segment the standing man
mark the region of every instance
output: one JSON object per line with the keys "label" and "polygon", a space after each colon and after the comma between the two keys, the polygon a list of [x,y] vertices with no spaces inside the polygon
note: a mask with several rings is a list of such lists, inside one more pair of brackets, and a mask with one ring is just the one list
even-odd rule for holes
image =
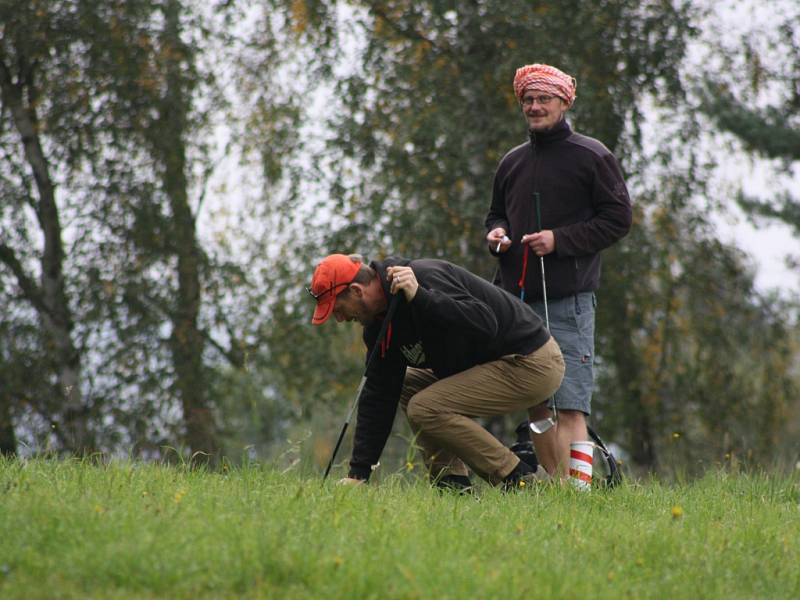
{"label": "standing man", "polygon": [[[565,473],[569,462],[569,443],[588,439],[585,416],[589,415],[593,383],[594,337],[596,297],[594,292],[599,288],[601,262],[599,253],[626,235],[631,225],[632,214],[630,198],[617,160],[601,142],[572,131],[564,116],[576,98],[576,80],[553,66],[532,63],[517,70],[513,84],[529,134],[529,141],[509,151],[502,159],[495,174],[491,206],[485,222],[490,253],[499,257],[501,285],[506,291],[524,299],[539,315],[544,315],[547,301],[551,331],[563,353],[566,365],[564,381],[555,398],[558,415],[557,426],[533,438],[539,459],[548,471]],[[531,411],[531,420],[545,419],[552,413],[543,403]]]}
{"label": "standing man", "polygon": [[402,294],[384,339],[380,341],[376,358],[369,367],[359,403],[352,458],[347,483],[367,481],[373,466],[377,464],[390,432],[399,402],[405,412],[434,482],[443,487],[469,488],[468,467],[492,484],[514,487],[521,481],[538,479],[547,475],[530,467],[475,421],[475,417],[486,417],[527,409],[541,403],[559,387],[565,369],[560,350],[535,312],[506,292],[454,264],[435,259],[411,260],[392,258],[364,265],[359,256],[329,255],[316,267],[309,292],[318,301],[311,322],[319,326],[334,315],[337,321],[358,321],[364,328],[363,336],[368,355],[375,345],[392,294]]}

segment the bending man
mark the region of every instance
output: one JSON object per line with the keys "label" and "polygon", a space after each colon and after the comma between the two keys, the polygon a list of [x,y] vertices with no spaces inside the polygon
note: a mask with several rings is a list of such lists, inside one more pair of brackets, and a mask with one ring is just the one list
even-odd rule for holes
{"label": "bending man", "polygon": [[359,257],[334,254],[324,259],[315,270],[310,291],[318,302],[311,322],[319,326],[333,314],[338,322],[357,320],[364,328],[363,337],[368,354],[374,345],[392,293],[402,295],[376,359],[371,364],[359,403],[353,450],[347,482],[366,481],[381,454],[391,430],[398,403],[403,407],[434,482],[446,487],[469,487],[468,467],[494,485],[516,486],[520,480],[542,478],[545,474],[530,467],[475,421],[475,417],[487,417],[531,408],[545,401],[558,387],[564,374],[564,363],[558,346],[534,311],[503,290],[453,264],[434,259],[410,260],[395,258],[363,265]]}

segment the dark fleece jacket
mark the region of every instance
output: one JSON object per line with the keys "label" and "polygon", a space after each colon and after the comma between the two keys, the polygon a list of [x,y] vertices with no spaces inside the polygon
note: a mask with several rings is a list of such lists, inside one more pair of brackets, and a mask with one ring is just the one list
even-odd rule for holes
{"label": "dark fleece jacket", "polygon": [[[530,141],[509,151],[500,162],[495,174],[491,207],[485,221],[487,232],[502,226],[513,243],[509,250],[499,255],[501,286],[514,295],[519,295],[524,248],[520,241],[523,235],[545,229],[552,230],[555,238],[555,252],[544,257],[548,297],[559,298],[581,292],[594,291],[598,288],[600,276],[600,251],[622,238],[630,229],[632,218],[631,201],[618,163],[612,153],[599,141],[573,132],[566,121],[562,121],[547,132],[530,133]],[[542,283],[539,267],[530,263],[536,256],[530,255],[525,282],[526,300],[542,300]],[[539,194],[541,223],[538,223],[535,198]]]}

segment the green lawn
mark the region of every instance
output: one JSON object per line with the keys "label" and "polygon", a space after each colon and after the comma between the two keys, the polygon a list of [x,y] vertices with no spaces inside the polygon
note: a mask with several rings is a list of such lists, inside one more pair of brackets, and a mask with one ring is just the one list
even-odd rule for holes
{"label": "green lawn", "polygon": [[477,498],[440,495],[419,481],[390,476],[378,485],[347,488],[321,484],[320,479],[253,466],[212,473],[171,466],[123,462],[100,467],[77,461],[0,461],[0,598],[450,598],[800,598],[800,477],[715,474],[688,484],[628,483],[615,490],[580,494],[567,488],[548,487],[507,495],[482,487]]}

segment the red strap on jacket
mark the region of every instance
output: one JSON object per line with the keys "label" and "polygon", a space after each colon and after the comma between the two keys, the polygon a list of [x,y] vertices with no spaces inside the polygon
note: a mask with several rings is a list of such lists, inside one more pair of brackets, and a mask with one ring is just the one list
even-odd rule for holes
{"label": "red strap on jacket", "polygon": [[381,349],[381,358],[384,358],[387,351],[391,342],[392,332],[392,323],[389,323],[385,338],[381,341],[380,345]]}

